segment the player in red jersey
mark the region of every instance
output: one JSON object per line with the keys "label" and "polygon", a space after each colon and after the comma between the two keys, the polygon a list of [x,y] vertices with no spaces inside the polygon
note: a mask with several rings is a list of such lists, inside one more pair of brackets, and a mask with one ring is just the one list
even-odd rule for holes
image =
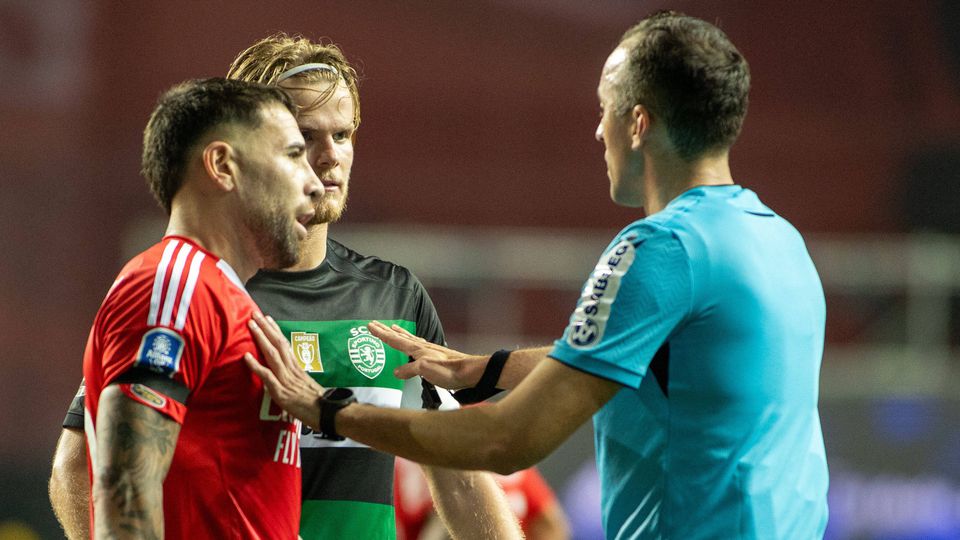
{"label": "player in red jersey", "polygon": [[246,324],[258,309],[242,285],[260,267],[285,267],[297,261],[297,241],[307,233],[303,225],[314,214],[312,198],[322,195],[322,187],[305,159],[305,147],[288,96],[275,89],[221,78],[182,83],[162,96],[144,132],[143,171],[156,198],[171,217],[164,239],[127,263],[112,286],[96,316],[84,355],[85,427],[92,484],[92,529],[96,538],[297,538],[300,506],[299,423],[278,409],[242,360],[245,353],[259,354]]}

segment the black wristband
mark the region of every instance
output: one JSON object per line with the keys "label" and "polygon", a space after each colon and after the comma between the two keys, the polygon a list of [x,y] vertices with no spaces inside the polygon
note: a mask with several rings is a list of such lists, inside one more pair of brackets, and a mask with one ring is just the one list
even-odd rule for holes
{"label": "black wristband", "polygon": [[462,404],[468,404],[477,403],[485,400],[503,391],[502,389],[495,387],[498,381],[511,351],[502,349],[492,354],[488,361],[487,365],[476,386],[460,390],[454,393],[455,399]]}
{"label": "black wristband", "polygon": [[344,388],[332,388],[325,391],[322,397],[319,398],[320,414],[319,424],[321,437],[328,440],[337,441],[341,441],[346,438],[337,433],[335,427],[335,416],[340,410],[353,403],[358,401],[351,390]]}

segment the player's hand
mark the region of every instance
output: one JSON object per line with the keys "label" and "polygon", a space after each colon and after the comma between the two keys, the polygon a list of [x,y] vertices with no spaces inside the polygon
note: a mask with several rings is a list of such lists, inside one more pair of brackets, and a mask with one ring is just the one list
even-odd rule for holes
{"label": "player's hand", "polygon": [[412,357],[414,361],[402,365],[394,370],[394,375],[401,379],[408,379],[417,375],[442,388],[453,390],[474,386],[479,380],[484,370],[487,358],[483,357],[466,355],[457,351],[429,342],[408,332],[398,325],[388,327],[378,321],[372,321],[367,325],[370,333],[388,345]]}
{"label": "player's hand", "polygon": [[253,355],[246,353],[244,358],[251,370],[262,379],[271,399],[289,413],[313,429],[319,429],[319,398],[325,389],[317,383],[297,364],[292,350],[281,330],[273,319],[256,313],[248,324],[252,334],[266,361],[266,367],[257,361]]}

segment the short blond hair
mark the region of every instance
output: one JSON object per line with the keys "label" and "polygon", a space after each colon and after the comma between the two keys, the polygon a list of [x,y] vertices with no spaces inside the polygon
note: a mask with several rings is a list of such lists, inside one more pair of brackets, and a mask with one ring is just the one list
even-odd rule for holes
{"label": "short blond hair", "polygon": [[309,63],[325,63],[335,68],[339,75],[327,70],[308,70],[297,74],[287,80],[301,80],[308,83],[326,82],[331,83],[328,89],[322,92],[312,106],[320,106],[331,98],[335,91],[337,83],[341,77],[348,88],[353,100],[354,130],[360,125],[360,108],[357,72],[346,59],[339,47],[333,44],[316,43],[300,35],[291,36],[284,33],[277,33],[258,41],[238,55],[232,63],[226,78],[277,86],[279,76],[287,70]]}

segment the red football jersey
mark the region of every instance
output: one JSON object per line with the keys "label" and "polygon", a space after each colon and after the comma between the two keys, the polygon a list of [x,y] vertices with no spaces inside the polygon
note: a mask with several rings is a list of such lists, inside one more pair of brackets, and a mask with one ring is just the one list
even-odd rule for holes
{"label": "red football jersey", "polygon": [[130,398],[164,413],[182,425],[172,462],[163,486],[165,534],[167,538],[236,538],[295,539],[298,533],[301,494],[299,440],[300,425],[272,403],[261,382],[243,362],[243,353],[250,352],[262,359],[247,325],[253,313],[259,311],[231,267],[187,238],[169,236],[126,264],[108,293],[95,318],[84,355],[85,399],[85,428],[91,466],[95,457],[97,405],[102,390],[126,372],[158,374],[171,380],[173,389],[190,393],[185,399],[142,383],[120,383],[121,390]]}

